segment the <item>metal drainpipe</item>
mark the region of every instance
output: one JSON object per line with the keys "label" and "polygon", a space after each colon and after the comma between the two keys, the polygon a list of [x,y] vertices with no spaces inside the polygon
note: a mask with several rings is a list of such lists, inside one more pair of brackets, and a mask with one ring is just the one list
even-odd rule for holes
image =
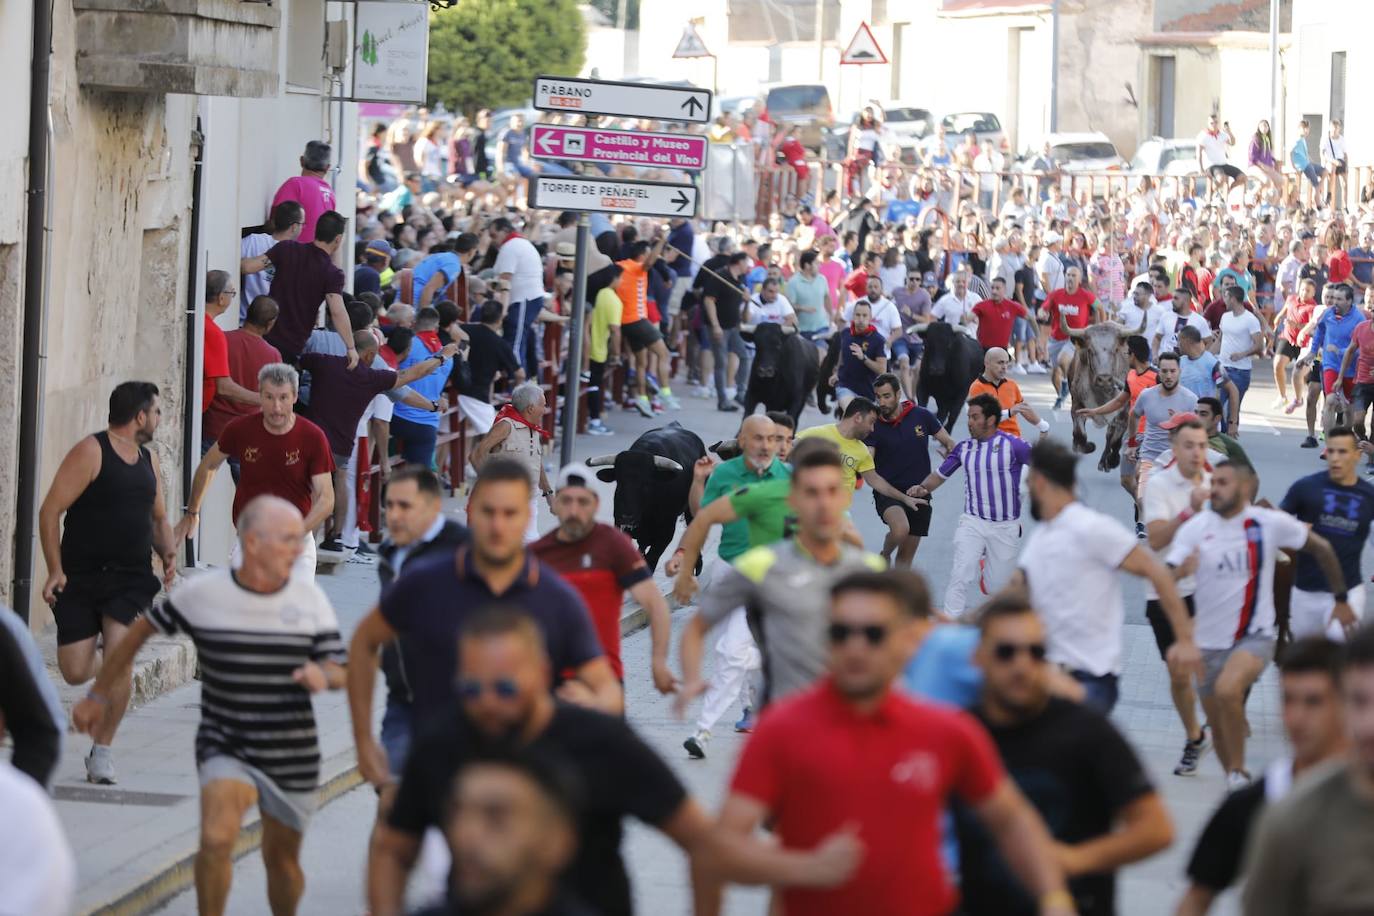
{"label": "metal drainpipe", "polygon": [[22,322],[18,460],[16,492],[14,562],[12,594],[14,608],[27,623],[33,588],[40,445],[42,426],[42,385],[47,302],[46,266],[47,254],[47,188],[49,169],[49,105],[52,16],[47,0],[33,2],[31,80],[29,111],[28,166],[24,282],[24,308]]}
{"label": "metal drainpipe", "polygon": [[[205,138],[201,119],[198,114],[192,138],[193,164],[187,283],[185,311],[186,316],[183,423],[182,504],[188,503],[194,475],[200,456],[199,444],[195,436],[199,402],[193,397],[198,369],[195,358],[197,335],[199,330],[197,296],[200,287],[199,266],[199,225],[201,202],[202,173]],[[187,566],[195,566],[195,542],[188,539],[185,545]]]}

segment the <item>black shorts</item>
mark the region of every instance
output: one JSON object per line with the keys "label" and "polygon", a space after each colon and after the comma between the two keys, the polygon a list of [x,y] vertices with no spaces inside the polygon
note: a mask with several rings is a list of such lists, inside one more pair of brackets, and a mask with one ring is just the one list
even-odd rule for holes
{"label": "black shorts", "polygon": [[1352,401],[1355,411],[1361,414],[1372,405],[1374,405],[1374,384],[1370,383],[1357,383],[1354,387],[1354,394]]}
{"label": "black shorts", "polygon": [[902,508],[906,516],[911,536],[924,537],[928,534],[932,513],[931,506],[927,505],[914,509],[888,496],[875,492],[874,497],[875,508],[880,520],[888,508],[895,506]]}
{"label": "black shorts", "polygon": [[148,609],[161,588],[160,580],[150,571],[106,571],[69,575],[66,586],[58,593],[53,609],[59,645],[66,645],[96,636],[102,632],[102,618],[107,617],[126,627]]}
{"label": "black shorts", "polygon": [[1281,340],[1278,345],[1277,350],[1278,355],[1285,357],[1291,360],[1297,360],[1301,355],[1301,347],[1286,340]]}
{"label": "black shorts", "polygon": [[622,326],[621,331],[623,339],[633,352],[638,352],[664,339],[658,327],[646,319],[642,319]]}
{"label": "black shorts", "polygon": [[[1146,616],[1152,628],[1161,659],[1166,661],[1167,651],[1175,643],[1175,636],[1172,625],[1157,599],[1147,600],[1146,609]],[[1196,616],[1192,595],[1183,598],[1190,617]]]}
{"label": "black shorts", "polygon": [[1224,176],[1231,179],[1241,178],[1243,174],[1242,170],[1236,166],[1229,163],[1210,166],[1207,171],[1211,177],[1219,180],[1220,176]]}
{"label": "black shorts", "polygon": [[1309,385],[1323,386],[1323,369],[1321,360],[1316,360],[1310,364],[1306,380]]}

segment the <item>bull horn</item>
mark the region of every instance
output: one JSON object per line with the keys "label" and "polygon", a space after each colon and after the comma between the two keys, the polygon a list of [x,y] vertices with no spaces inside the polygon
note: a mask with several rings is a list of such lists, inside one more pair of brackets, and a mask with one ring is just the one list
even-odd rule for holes
{"label": "bull horn", "polygon": [[1147,325],[1148,313],[1142,311],[1141,321],[1139,327],[1134,331],[1124,328],[1119,332],[1119,337],[1123,339],[1133,336],[1140,336],[1144,334]]}
{"label": "bull horn", "polygon": [[615,454],[606,454],[586,460],[584,463],[589,468],[593,467],[608,466],[614,465],[617,455]]}
{"label": "bull horn", "polygon": [[1078,339],[1084,337],[1085,329],[1080,329],[1070,328],[1067,323],[1067,318],[1063,311],[1059,310],[1058,315],[1061,330],[1071,339]]}
{"label": "bull horn", "polygon": [[755,324],[743,324],[743,323],[738,326],[738,330],[742,333],[752,334],[756,331],[757,325]]}
{"label": "bull horn", "polygon": [[781,328],[783,334],[786,335],[794,334],[798,332],[797,328],[791,325],[783,324]]}
{"label": "bull horn", "polygon": [[682,472],[683,468],[681,464],[669,458],[662,456],[654,456],[654,464],[656,468],[670,470],[674,472]]}
{"label": "bull horn", "polygon": [[904,332],[908,334],[921,334],[925,333],[930,323],[931,322],[923,322],[908,326]]}

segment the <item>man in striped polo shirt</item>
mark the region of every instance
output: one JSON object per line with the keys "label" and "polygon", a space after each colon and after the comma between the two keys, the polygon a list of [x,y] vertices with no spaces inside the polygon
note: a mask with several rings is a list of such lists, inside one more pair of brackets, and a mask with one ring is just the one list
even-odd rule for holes
{"label": "man in striped polo shirt", "polygon": [[965,471],[965,507],[954,536],[954,556],[943,608],[944,613],[957,619],[966,612],[969,587],[977,587],[980,577],[988,594],[994,593],[1014,573],[1020,542],[1021,476],[1030,459],[1030,446],[1023,440],[998,429],[1002,408],[994,396],[982,393],[967,400],[967,421],[970,437],[957,443],[940,467],[907,492],[912,496],[927,498],[962,466]]}
{"label": "man in striped polo shirt", "polygon": [[237,525],[243,566],[201,573],[174,586],[167,601],[136,620],[107,658],[90,692],[73,710],[73,723],[85,732],[100,718],[112,684],[125,677],[139,648],[154,634],[187,633],[196,645],[202,674],[201,720],[196,739],[196,756],[201,785],[201,840],[195,866],[198,913],[223,913],[233,873],[232,854],[246,810],[256,803],[262,815],[264,856],[272,912],[294,913],[305,886],[299,859],[301,836],[313,809],[319,774],[320,754],[311,694],[344,686],[345,652],[332,606],[312,579],[290,574],[303,546],[305,531],[300,511],[284,499],[266,495],[255,498],[239,514]]}

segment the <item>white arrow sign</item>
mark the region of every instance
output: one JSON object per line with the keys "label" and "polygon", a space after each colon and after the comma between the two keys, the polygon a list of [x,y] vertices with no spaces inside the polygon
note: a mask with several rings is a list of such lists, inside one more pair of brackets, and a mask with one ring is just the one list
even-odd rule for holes
{"label": "white arrow sign", "polygon": [[711,91],[692,88],[636,83],[542,76],[535,79],[532,105],[538,110],[564,113],[642,118],[700,123],[706,123],[710,120]]}
{"label": "white arrow sign", "polygon": [[549,210],[565,210],[585,212],[614,212],[645,216],[692,217],[697,208],[698,190],[693,184],[634,180],[603,179],[580,176],[539,175],[530,183],[531,207]]}

